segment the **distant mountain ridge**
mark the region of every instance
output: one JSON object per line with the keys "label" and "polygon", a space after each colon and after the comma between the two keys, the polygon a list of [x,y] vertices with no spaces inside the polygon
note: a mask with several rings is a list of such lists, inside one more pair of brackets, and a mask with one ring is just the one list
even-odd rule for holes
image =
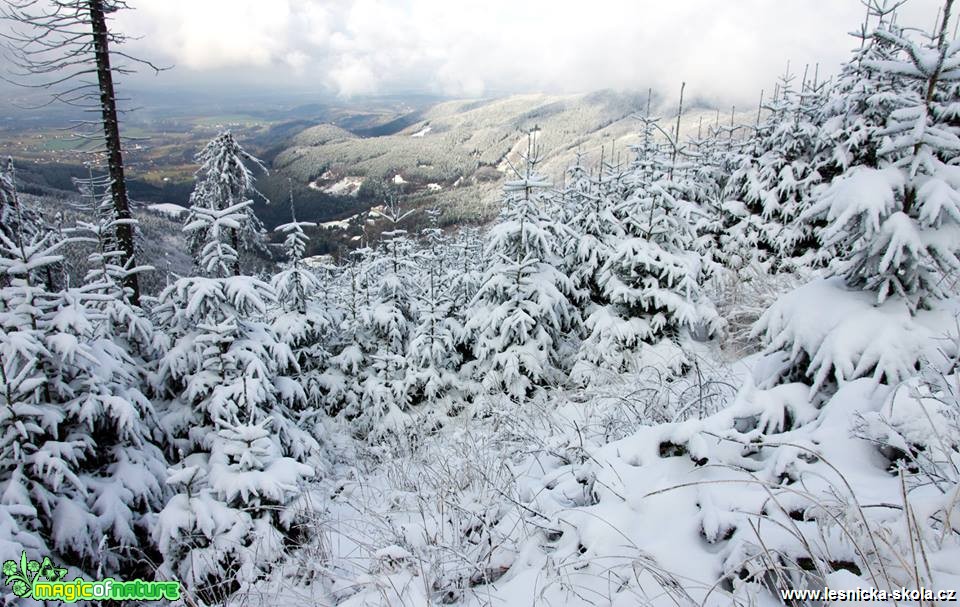
{"label": "distant mountain ridge", "polygon": [[[635,117],[645,111],[648,94],[602,91],[578,95],[526,94],[494,99],[446,101],[397,119],[367,133],[351,132],[331,124],[313,126],[292,137],[289,147],[274,158],[274,169],[313,189],[347,198],[375,196],[381,183],[401,184],[404,193],[413,205],[436,205],[443,209],[445,222],[488,220],[497,214],[500,187],[512,164],[516,166],[526,131],[538,126],[545,156],[540,169],[559,185],[566,169],[574,163],[578,150],[587,165],[594,165],[602,154],[613,161],[630,162],[630,146],[638,141],[639,122]],[[699,127],[705,129],[718,119],[716,110],[700,107],[684,112],[681,121],[681,138],[696,134]],[[676,117],[676,109],[659,108],[664,128],[672,131]],[[750,112],[735,115],[737,123],[748,121]],[[388,134],[375,134],[398,126],[403,128]]]}

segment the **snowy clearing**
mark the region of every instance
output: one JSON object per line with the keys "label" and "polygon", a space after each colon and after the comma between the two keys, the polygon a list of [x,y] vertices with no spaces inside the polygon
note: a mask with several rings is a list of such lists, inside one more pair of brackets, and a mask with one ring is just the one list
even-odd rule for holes
{"label": "snowy clearing", "polygon": [[360,188],[363,182],[363,177],[358,177],[348,176],[331,183],[322,183],[327,180],[323,177],[316,181],[308,183],[308,187],[314,190],[337,196],[357,196]]}
{"label": "snowy clearing", "polygon": [[160,203],[156,204],[151,204],[146,207],[151,211],[174,219],[179,219],[190,210],[187,208],[176,204],[168,203]]}

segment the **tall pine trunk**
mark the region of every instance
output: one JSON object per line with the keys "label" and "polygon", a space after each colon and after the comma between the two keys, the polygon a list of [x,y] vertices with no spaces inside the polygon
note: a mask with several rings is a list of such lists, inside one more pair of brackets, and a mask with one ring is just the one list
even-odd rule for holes
{"label": "tall pine trunk", "polygon": [[[239,255],[240,251],[240,241],[239,232],[236,228],[231,228],[230,231],[231,245],[238,255],[232,266],[233,276],[240,276],[241,272],[240,259]],[[231,200],[231,205],[234,203]]]}
{"label": "tall pine trunk", "polygon": [[[126,186],[115,94],[110,61],[108,33],[103,0],[89,0],[88,4],[93,32],[96,64],[100,96],[102,120],[111,181],[111,192],[117,222],[116,229],[117,244],[122,252],[122,263],[129,268],[135,266],[135,254],[134,231]],[[127,274],[124,278],[124,286],[132,291],[130,301],[133,305],[140,306],[140,289],[137,274]]]}

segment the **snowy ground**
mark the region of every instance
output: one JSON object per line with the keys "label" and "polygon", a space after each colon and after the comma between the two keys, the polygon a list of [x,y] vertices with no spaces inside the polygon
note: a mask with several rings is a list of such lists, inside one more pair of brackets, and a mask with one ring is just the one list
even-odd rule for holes
{"label": "snowy ground", "polygon": [[[342,462],[312,490],[319,541],[301,550],[278,579],[255,594],[235,598],[235,604],[281,604],[289,600],[311,604],[374,605],[420,605],[455,602],[467,605],[594,604],[637,604],[638,597],[653,591],[647,580],[635,585],[633,569],[645,562],[686,579],[686,590],[709,588],[716,577],[716,557],[691,560],[685,546],[676,542],[674,527],[661,522],[678,518],[678,503],[693,502],[682,491],[643,503],[642,494],[684,481],[695,465],[687,458],[669,457],[640,470],[639,447],[647,443],[631,436],[647,420],[708,415],[734,395],[733,382],[748,371],[744,364],[711,368],[704,360],[698,385],[682,379],[667,385],[651,370],[613,379],[603,390],[551,392],[541,400],[519,404],[503,399],[484,402],[417,441],[412,434],[371,447],[346,440],[334,449]],[[683,516],[691,529],[698,524],[689,503]],[[653,529],[642,521],[661,521]],[[656,554],[663,562],[654,563],[649,555]]]}
{"label": "snowy ground", "polygon": [[780,588],[960,588],[959,542],[934,522],[956,500],[956,480],[933,478],[943,460],[929,443],[926,456],[913,460],[922,469],[896,470],[897,453],[884,446],[902,440],[901,460],[937,428],[956,428],[956,416],[939,410],[928,397],[931,387],[916,379],[894,390],[867,377],[846,383],[821,407],[811,403],[809,387],[790,383],[763,390],[754,379],[768,375],[770,358],[757,353],[733,362],[715,344],[687,343],[694,367],[683,378],[666,378],[653,360],[636,373],[613,377],[586,391],[556,390],[523,405],[502,397],[482,401],[427,433],[439,420],[419,419],[408,433],[372,445],[343,438],[331,448],[337,460],[330,474],[311,488],[316,541],[298,551],[269,583],[234,598],[234,605],[437,605],[775,605]]}

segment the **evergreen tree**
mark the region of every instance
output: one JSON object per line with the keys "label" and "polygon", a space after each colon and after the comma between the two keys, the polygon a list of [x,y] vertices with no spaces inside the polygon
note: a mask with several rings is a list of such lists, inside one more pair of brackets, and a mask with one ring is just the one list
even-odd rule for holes
{"label": "evergreen tree", "polygon": [[[960,175],[955,161],[960,148],[960,130],[951,120],[957,102],[951,95],[960,79],[960,46],[947,40],[946,17],[940,31],[922,43],[909,39],[906,32],[882,21],[872,37],[876,50],[859,60],[869,83],[867,90],[888,90],[884,105],[888,111],[885,127],[859,131],[866,137],[858,146],[846,148],[846,157],[855,162],[836,178],[805,216],[824,219],[829,223],[822,233],[826,243],[838,248],[843,257],[835,270],[849,286],[875,292],[878,304],[893,296],[902,297],[912,312],[929,307],[934,300],[943,296],[941,276],[959,268],[957,237],[960,233]],[[869,118],[852,121],[856,125],[869,124]],[[944,15],[949,16],[950,3]]]}
{"label": "evergreen tree", "polygon": [[12,238],[0,234],[0,267],[4,275],[0,295],[0,358],[5,432],[0,447],[2,452],[0,542],[53,553],[61,561],[91,572],[141,571],[144,554],[150,555],[149,518],[163,504],[164,490],[161,480],[165,464],[151,402],[142,391],[154,343],[151,324],[126,296],[128,266],[120,267],[124,253],[117,248],[114,207],[106,194],[97,204],[110,214],[82,227],[94,232],[96,247],[90,258],[92,269],[81,287],[50,291],[47,270],[61,261],[60,250],[78,237],[65,240],[56,232],[25,229],[21,216]]}
{"label": "evergreen tree", "polygon": [[190,249],[195,256],[203,256],[201,248],[213,242],[201,228],[206,222],[193,223],[198,214],[218,213],[230,209],[242,216],[235,226],[226,226],[227,243],[237,253],[237,257],[229,261],[232,274],[238,276],[241,272],[239,253],[244,252],[266,253],[263,225],[252,209],[252,202],[249,197],[258,193],[254,185],[254,176],[247,163],[265,171],[264,165],[240,146],[230,131],[225,131],[209,142],[195,158],[200,167],[196,173],[196,184],[190,199],[191,208],[188,217],[188,225],[195,225],[190,234]]}
{"label": "evergreen tree", "polygon": [[610,241],[615,229],[615,219],[612,213],[611,189],[603,180],[603,171],[597,179],[589,176],[578,155],[577,163],[568,171],[568,188],[565,194],[574,210],[570,223],[571,238],[565,256],[565,261],[583,317],[588,316],[594,305],[606,303],[599,281],[600,268],[605,265],[611,253]]}
{"label": "evergreen tree", "polygon": [[299,534],[298,483],[314,475],[312,463],[319,454],[319,445],[310,433],[299,427],[296,412],[306,405],[306,394],[294,378],[300,370],[290,346],[279,338],[269,320],[269,311],[276,308],[276,296],[270,285],[253,277],[236,275],[242,234],[257,239],[260,231],[248,228],[250,200],[219,208],[194,206],[184,230],[201,236],[199,265],[209,276],[178,279],[161,293],[155,314],[171,342],[159,365],[159,386],[170,399],[163,422],[174,437],[180,460],[169,470],[168,482],[176,492],[159,515],[153,534],[164,557],[163,571],[175,576],[207,602],[219,601],[256,580],[276,563]]}
{"label": "evergreen tree", "polygon": [[694,222],[694,232],[700,245],[699,252],[722,265],[728,265],[729,257],[721,246],[730,231],[725,223],[725,199],[731,168],[725,166],[729,160],[721,143],[718,138],[719,131],[714,127],[709,127],[704,131],[703,121],[701,117],[696,137],[690,139],[685,154],[689,159],[691,164],[688,178],[694,186],[693,199],[698,208]]}
{"label": "evergreen tree", "polygon": [[[897,51],[888,41],[874,35],[864,24],[860,32],[854,34],[861,44],[850,59],[843,64],[835,83],[827,93],[815,121],[821,125],[820,144],[814,161],[824,183],[828,183],[854,165],[878,167],[878,151],[883,139],[878,133],[885,127],[889,115],[895,108],[900,91],[906,88],[906,82],[895,73],[881,74],[869,67],[873,62],[891,60]],[[867,19],[877,18],[876,31],[893,28],[896,5],[883,0],[870,5]]]}
{"label": "evergreen tree", "polygon": [[721,238],[727,259],[735,255],[742,257],[744,250],[755,249],[755,256],[749,260],[742,260],[741,267],[754,262],[772,271],[792,270],[815,263],[819,247],[811,224],[799,221],[800,214],[809,204],[815,188],[822,181],[814,158],[820,146],[819,106],[823,103],[823,84],[804,79],[798,91],[794,85],[796,78],[788,70],[778,81],[777,93],[771,102],[761,106],[766,112],[766,118],[758,123],[751,141],[741,148],[737,157],[738,164],[727,185],[724,222],[726,235]]}
{"label": "evergreen tree", "polygon": [[41,224],[39,216],[33,210],[21,204],[20,197],[17,189],[15,169],[12,158],[9,158],[5,166],[0,166],[0,231],[12,241],[18,243],[22,239],[30,240],[34,237]]}
{"label": "evergreen tree", "polygon": [[152,323],[143,310],[133,304],[128,292],[129,276],[150,268],[128,266],[115,235],[117,221],[135,222],[119,219],[109,193],[110,178],[90,178],[81,183],[93,222],[78,222],[78,232],[91,234],[94,247],[88,258],[89,269],[81,288],[64,290],[55,301],[57,311],[55,322],[62,329],[70,323],[72,334],[85,341],[91,356],[75,357],[72,367],[63,368],[61,376],[71,375],[73,398],[66,403],[66,410],[73,415],[76,434],[90,433],[94,442],[93,453],[81,462],[81,473],[87,484],[91,511],[95,513],[103,529],[100,533],[100,566],[111,572],[136,570],[135,566],[142,566],[144,553],[151,554],[150,517],[162,507],[166,493],[164,483],[166,460],[161,450],[167,438],[158,424],[153,405],[145,392],[150,383],[148,374],[157,356],[159,343]]}
{"label": "evergreen tree", "polygon": [[566,337],[577,331],[579,319],[569,297],[573,287],[569,279],[557,268],[561,266],[553,222],[544,210],[547,206],[545,191],[550,184],[535,170],[541,158],[541,150],[534,133],[529,134],[524,170],[516,171],[517,179],[506,182],[504,188],[503,210],[498,223],[489,233],[485,254],[492,259],[479,290],[470,305],[467,324],[476,360],[471,363],[476,378],[489,390],[505,392],[516,398],[527,396],[537,387],[556,385],[563,379],[566,360]]}
{"label": "evergreen tree", "polygon": [[[484,244],[482,234],[477,227],[461,227],[454,236],[447,251],[443,284],[447,285],[446,291],[450,300],[450,310],[452,317],[451,329],[456,328],[456,351],[460,366],[460,377],[463,382],[471,384],[471,379],[465,368],[474,358],[470,336],[466,328],[471,311],[470,305],[479,290],[489,262],[484,253]],[[468,389],[472,393],[476,391],[476,387],[472,386]]]}
{"label": "evergreen tree", "polygon": [[336,338],[331,350],[332,354],[329,363],[319,379],[325,394],[328,412],[333,416],[341,416],[351,421],[362,415],[361,402],[365,382],[371,371],[371,358],[374,353],[372,338],[369,333],[371,305],[367,283],[370,278],[367,270],[373,251],[365,247],[350,252],[348,264],[341,274],[341,282],[333,300],[340,311],[339,323],[334,330]]}
{"label": "evergreen tree", "polygon": [[609,304],[597,307],[585,321],[589,334],[582,344],[573,378],[583,384],[594,378],[596,368],[617,372],[631,369],[635,355],[644,343],[655,344],[665,339],[676,341],[683,329],[715,329],[719,322],[716,312],[702,294],[701,285],[707,273],[709,260],[697,251],[698,245],[691,218],[692,198],[680,169],[680,155],[673,138],[669,159],[661,150],[655,139],[656,120],[648,115],[644,120],[644,130],[641,142],[636,148],[637,157],[626,179],[630,194],[613,208],[617,226],[610,241],[611,253],[600,272],[599,284]]}
{"label": "evergreen tree", "polygon": [[452,280],[458,269],[451,270],[449,256],[450,240],[438,226],[440,210],[432,209],[427,211],[432,226],[424,230],[425,248],[417,258],[421,269],[416,307],[418,322],[411,336],[406,390],[413,404],[422,402],[443,407],[442,413],[456,413],[468,389],[460,375],[461,354],[458,349],[463,333],[463,320],[459,317],[451,294]]}
{"label": "evergreen tree", "polygon": [[[878,20],[876,29],[843,72],[862,74],[866,82],[858,85],[849,81],[836,91],[831,106],[844,109],[837,117],[836,148],[832,157],[838,170],[849,162],[821,193],[802,218],[826,222],[820,237],[839,254],[826,276],[785,295],[762,316],[754,331],[763,334],[778,359],[766,384],[795,380],[811,384],[811,394],[826,393],[840,383],[869,375],[888,383],[897,383],[916,372],[922,349],[909,341],[926,330],[914,319],[947,295],[943,287],[945,276],[960,268],[960,173],[955,161],[960,150],[960,130],[952,118],[956,100],[951,96],[960,77],[960,45],[947,43],[945,26],[918,43],[910,32],[895,26],[887,8],[878,2],[871,7]],[[811,296],[831,302],[829,317],[810,303]],[[947,1],[942,22],[948,21],[952,2]],[[868,321],[870,337],[862,335]],[[887,114],[880,124],[882,106]]]}
{"label": "evergreen tree", "polygon": [[416,324],[414,299],[416,267],[412,256],[413,244],[400,224],[413,213],[402,210],[398,193],[391,192],[381,216],[390,226],[381,234],[383,250],[373,256],[365,269],[368,284],[372,286],[367,329],[371,359],[369,373],[364,380],[360,406],[360,418],[354,421],[355,426],[364,434],[394,429],[405,423],[409,400],[406,380],[409,340]]}
{"label": "evergreen tree", "polygon": [[[320,411],[323,395],[320,377],[330,358],[329,346],[336,313],[325,303],[317,300],[322,287],[319,278],[302,260],[309,240],[303,228],[315,227],[314,223],[297,221],[291,196],[291,222],[278,226],[275,231],[285,235],[284,246],[286,261],[279,272],[272,277],[271,284],[277,295],[279,308],[273,320],[273,328],[294,354],[299,372],[294,378],[305,392],[307,397],[307,408],[300,414],[311,416]],[[316,425],[304,418],[301,425]]]}
{"label": "evergreen tree", "polygon": [[[59,261],[58,249],[64,245],[49,233],[29,237],[17,232],[17,243],[5,234],[0,234],[0,267],[3,277],[0,289],[0,377],[2,392],[0,454],[0,540],[6,555],[18,554],[23,549],[64,552],[73,549],[69,537],[60,539],[62,533],[74,523],[58,515],[71,511],[79,514],[77,523],[92,525],[92,518],[83,502],[85,487],[77,475],[75,463],[84,457],[85,441],[64,441],[60,433],[66,416],[55,397],[60,379],[53,375],[55,353],[48,343],[47,322],[51,313],[50,298],[37,276],[46,267]],[[93,548],[88,537],[79,547],[83,557],[93,557]]]}

